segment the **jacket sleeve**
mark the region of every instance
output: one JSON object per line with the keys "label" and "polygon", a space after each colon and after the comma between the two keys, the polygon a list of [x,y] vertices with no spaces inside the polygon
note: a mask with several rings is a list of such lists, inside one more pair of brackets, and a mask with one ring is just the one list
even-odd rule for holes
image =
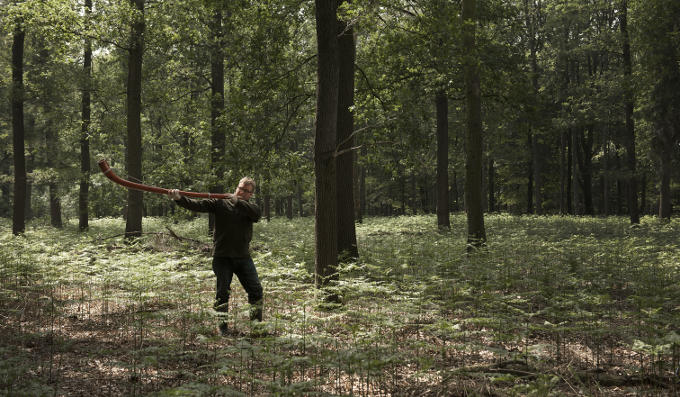
{"label": "jacket sleeve", "polygon": [[258,222],[261,217],[261,211],[257,205],[244,200],[238,199],[235,206],[238,210],[241,213],[247,217],[253,222]]}
{"label": "jacket sleeve", "polygon": [[215,212],[219,206],[220,199],[204,199],[200,200],[190,199],[183,195],[179,200],[175,200],[175,203],[180,206],[187,209],[198,212]]}

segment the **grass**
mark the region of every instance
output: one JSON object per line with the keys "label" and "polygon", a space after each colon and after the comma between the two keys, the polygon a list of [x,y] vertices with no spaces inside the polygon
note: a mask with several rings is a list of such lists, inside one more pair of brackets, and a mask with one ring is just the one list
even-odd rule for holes
{"label": "grass", "polygon": [[[12,236],[9,221],[0,220],[0,395],[150,395],[154,396],[269,395],[673,395],[679,392],[680,329],[680,223],[643,218],[640,227],[631,228],[625,218],[546,217],[486,215],[488,247],[471,256],[465,254],[465,216],[455,214],[450,232],[439,233],[433,216],[369,218],[357,226],[361,261],[343,265],[337,289],[345,304],[333,310],[323,309],[314,285],[313,218],[289,220],[277,218],[256,225],[252,253],[265,289],[265,323],[250,324],[245,293],[235,279],[228,320],[232,333],[228,338],[218,336],[216,313],[211,310],[214,289],[205,219],[177,222],[152,217],[144,220],[145,236],[130,246],[121,242],[125,224],[119,219],[92,220],[89,232],[79,233],[74,222],[59,231],[35,224],[21,237]],[[180,236],[204,242],[179,241],[170,236],[167,226]]]}

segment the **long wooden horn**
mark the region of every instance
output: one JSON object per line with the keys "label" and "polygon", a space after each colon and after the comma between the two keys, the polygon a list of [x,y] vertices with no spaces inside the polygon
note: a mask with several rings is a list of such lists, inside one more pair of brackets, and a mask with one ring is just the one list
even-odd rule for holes
{"label": "long wooden horn", "polygon": [[[98,160],[99,167],[104,175],[113,182],[122,186],[132,189],[167,195],[169,189],[161,188],[133,182],[121,178],[117,175],[114,172],[110,167],[105,159]],[[231,197],[231,194],[203,193],[183,191],[179,191],[180,195],[201,198],[215,198],[222,199]]]}

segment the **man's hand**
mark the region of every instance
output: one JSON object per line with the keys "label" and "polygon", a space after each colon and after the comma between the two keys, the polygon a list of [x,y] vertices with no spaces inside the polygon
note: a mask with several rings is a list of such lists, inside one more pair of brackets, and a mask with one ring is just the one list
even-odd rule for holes
{"label": "man's hand", "polygon": [[181,198],[181,194],[180,194],[178,189],[170,189],[167,194],[170,199],[174,200],[178,200]]}

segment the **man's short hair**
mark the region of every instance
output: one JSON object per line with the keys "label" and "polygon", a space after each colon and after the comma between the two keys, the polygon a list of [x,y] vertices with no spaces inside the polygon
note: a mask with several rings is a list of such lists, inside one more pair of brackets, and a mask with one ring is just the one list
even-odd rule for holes
{"label": "man's short hair", "polygon": [[243,177],[239,182],[239,185],[243,184],[252,186],[253,191],[255,190],[256,186],[256,185],[255,181],[251,178],[246,176],[247,177]]}

